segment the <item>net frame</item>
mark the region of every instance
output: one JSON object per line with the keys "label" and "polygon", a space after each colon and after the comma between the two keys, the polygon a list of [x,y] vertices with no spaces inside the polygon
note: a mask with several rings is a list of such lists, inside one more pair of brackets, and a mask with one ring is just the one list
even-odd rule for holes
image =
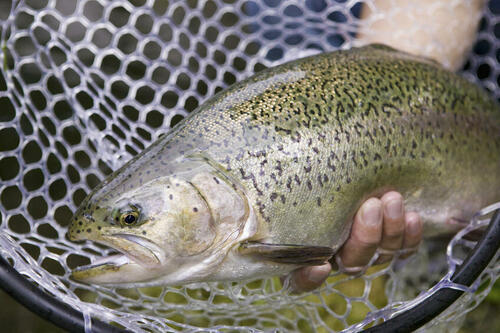
{"label": "net frame", "polygon": [[[26,163],[15,177],[2,183],[1,191],[2,195],[0,208],[3,229],[7,233],[0,238],[1,254],[12,261],[16,269],[42,287],[50,294],[59,296],[65,302],[82,311],[88,325],[91,316],[101,316],[105,321],[120,318],[125,321],[126,317],[120,317],[114,310],[109,312],[118,317],[102,317],[102,308],[96,307],[82,306],[73,300],[79,297],[74,293],[63,294],[60,290],[67,290],[67,268],[63,268],[64,273],[62,278],[58,280],[51,278],[51,272],[59,270],[54,268],[48,269],[44,268],[44,262],[47,258],[57,262],[63,262],[68,267],[68,252],[75,250],[74,245],[64,239],[65,226],[58,214],[66,206],[69,210],[74,211],[79,200],[83,198],[82,191],[87,192],[111,169],[115,169],[134,154],[162,133],[155,131],[158,122],[147,119],[159,116],[154,110],[164,115],[161,124],[172,123],[176,115],[186,115],[195,103],[191,98],[195,93],[207,98],[217,90],[248,75],[252,71],[257,70],[289,60],[299,56],[314,53],[320,50],[331,50],[339,47],[346,48],[351,47],[356,29],[357,21],[354,8],[363,1],[332,1],[326,11],[322,1],[308,1],[300,7],[297,1],[265,1],[258,3],[251,1],[242,1],[237,4],[251,3],[251,8],[237,7],[231,2],[220,2],[219,10],[219,14],[214,14],[217,21],[231,20],[231,15],[224,17],[228,13],[236,13],[245,18],[241,24],[240,29],[245,24],[249,24],[247,36],[254,34],[266,41],[273,41],[273,31],[278,29],[268,29],[260,32],[252,23],[259,20],[265,23],[265,18],[269,15],[270,27],[275,26],[273,13],[279,13],[287,16],[285,12],[287,8],[297,7],[307,19],[305,21],[311,23],[308,27],[313,32],[310,37],[294,46],[287,44],[284,37],[278,40],[285,45],[289,45],[288,49],[282,47],[281,51],[277,42],[273,45],[262,45],[257,47],[249,42],[244,42],[244,47],[239,45],[235,48],[224,46],[226,54],[220,54],[216,44],[207,46],[205,53],[210,55],[209,59],[205,59],[188,47],[186,54],[187,60],[191,54],[199,63],[198,67],[204,67],[206,71],[205,76],[212,85],[207,84],[203,94],[191,82],[185,90],[186,85],[182,70],[175,66],[179,61],[178,51],[171,55],[174,46],[160,52],[167,59],[162,61],[173,68],[166,82],[173,89],[160,91],[166,95],[169,91],[178,95],[176,103],[164,105],[156,100],[155,106],[161,110],[150,109],[140,115],[135,124],[129,125],[129,130],[134,133],[136,137],[123,130],[128,128],[123,125],[124,120],[130,119],[122,116],[117,112],[109,112],[113,105],[123,105],[119,98],[113,95],[113,83],[118,82],[120,77],[128,77],[133,83],[125,99],[132,99],[131,105],[139,108],[144,106],[136,96],[147,96],[147,89],[141,95],[140,90],[145,86],[140,84],[141,78],[134,79],[127,70],[129,66],[122,66],[117,73],[104,76],[110,79],[110,83],[101,83],[98,78],[92,79],[93,68],[85,63],[86,58],[80,58],[78,52],[85,48],[78,48],[78,30],[79,15],[85,17],[85,4],[92,3],[104,3],[109,7],[105,11],[110,17],[115,9],[122,8],[131,13],[131,22],[137,23],[144,12],[144,6],[154,7],[153,1],[114,2],[113,6],[104,1],[83,1],[76,5],[73,11],[63,4],[72,2],[52,1],[47,1],[47,7],[51,9],[50,15],[42,15],[46,7],[37,5],[35,1],[21,1],[10,11],[10,15],[2,24],[2,60],[6,62],[2,71],[3,79],[9,82],[9,87],[1,92],[2,102],[6,96],[22,111],[14,111],[14,118],[1,123],[1,131],[14,125],[20,129],[18,133],[24,133],[26,125],[22,120],[32,116],[33,122],[38,123],[40,132],[38,136],[30,134],[23,134],[17,148],[13,150],[2,150],[2,159],[9,157],[13,154],[18,156],[18,161]],[[70,118],[59,119],[57,113],[55,117],[59,120],[50,124],[51,120],[46,117],[50,108],[57,110],[62,114],[64,110],[57,105],[65,99],[60,96],[44,96],[49,105],[39,110],[37,101],[32,96],[37,82],[30,82],[30,70],[25,70],[25,66],[38,63],[45,67],[46,60],[40,50],[49,52],[58,48],[68,52],[69,56],[59,64],[55,63],[44,68],[52,73],[55,69],[56,77],[61,80],[65,94],[75,110]],[[494,11],[496,1],[490,1],[486,11],[488,18],[487,26],[479,35],[479,41],[486,40],[490,42],[489,51],[476,51],[476,56],[472,57],[465,69],[464,75],[473,81],[483,84],[498,99],[499,95],[498,82],[494,82],[498,75],[498,62],[495,58],[495,49],[498,53],[498,42],[493,29],[498,19]],[[37,140],[43,147],[44,141],[48,141],[50,147],[42,152],[43,160],[49,159],[51,153],[58,156],[73,155],[65,161],[60,162],[67,178],[63,180],[64,187],[69,188],[69,184],[76,188],[59,199],[52,199],[51,188],[62,187],[56,183],[58,177],[61,173],[52,175],[48,161],[40,171],[45,178],[41,188],[33,188],[35,181],[28,178],[35,178],[38,168],[34,167],[29,156],[36,156],[36,148],[30,143]],[[46,45],[42,45],[32,54],[22,52],[25,46],[16,46],[16,42],[24,38],[28,35],[20,17],[20,12],[39,18],[31,28],[31,32],[38,28],[46,28],[55,35]],[[190,31],[190,26],[176,21],[175,14],[180,8],[184,8],[184,17],[194,18],[196,14],[186,14],[190,10],[203,13],[203,8],[197,5],[192,8],[189,4],[181,5],[174,1],[172,6],[166,9],[164,13],[167,17],[168,25],[179,27],[179,32],[171,31],[172,37],[170,42],[174,41],[180,50],[185,41],[181,34]],[[92,28],[92,34],[85,34],[82,40],[93,45],[89,49],[97,53],[101,52],[99,48],[105,46],[105,34],[96,39],[92,39],[102,27],[107,25],[99,21]],[[185,329],[192,329],[192,327],[179,325],[174,321],[167,322],[167,326],[153,317],[150,322],[144,326],[139,322],[131,328],[139,330],[149,326],[159,330],[176,326]],[[89,86],[88,91],[94,91],[96,98],[105,102],[104,110],[96,108],[86,108],[85,104],[86,100],[81,93],[87,91],[81,86]],[[215,70],[215,76],[210,72],[219,67],[237,67],[234,63],[240,54],[245,54],[247,58],[246,64],[243,70],[227,70],[222,76]],[[122,32],[119,28],[119,16],[114,19],[112,33],[117,33],[116,42],[110,43],[119,48],[119,40],[127,33],[133,37],[138,33],[130,27]],[[77,247],[79,252],[88,254],[92,258],[108,252],[93,244],[85,244]],[[21,189],[26,192],[20,195],[27,202],[12,209],[12,199],[3,197],[16,196],[8,188],[19,186],[23,184]],[[50,249],[48,245],[42,248],[38,255],[31,253],[29,249],[19,246],[20,243],[34,245],[56,243],[56,251]],[[77,141],[71,131],[65,134],[65,129],[75,127],[86,130],[86,140]],[[120,54],[125,56],[128,65],[142,56],[133,51],[127,54],[126,42]],[[45,202],[50,201],[44,215],[31,206],[41,201],[37,198],[41,196]],[[223,44],[232,35],[228,31],[218,32],[214,41]],[[70,70],[77,74],[80,69],[84,78],[92,78],[86,82],[75,85],[76,79]],[[215,32],[210,30],[211,24],[205,24],[205,36],[210,42]],[[23,218],[29,225],[30,232],[26,235],[19,231],[23,222]],[[74,184],[71,178],[72,169],[79,171],[83,174]],[[88,162],[88,151],[99,152],[99,159]],[[260,14],[252,15],[246,15],[252,12],[254,4],[261,7]],[[325,22],[332,31],[317,32]],[[151,130],[141,136],[139,129],[149,126]],[[290,22],[301,20],[293,13],[288,17]],[[284,22],[276,25],[285,31],[297,29],[295,28],[287,29]],[[338,22],[345,13],[351,13],[352,17],[347,15],[345,23]],[[54,20],[59,22],[60,28],[50,27]],[[62,56],[55,51],[53,58],[56,62]],[[43,80],[47,85],[51,75],[45,75]],[[154,82],[157,88],[160,84],[152,79],[152,69],[149,82]],[[57,234],[56,241],[50,236],[54,229]],[[104,130],[100,129],[102,121],[107,122]],[[483,78],[485,69],[481,70],[487,66],[489,73]],[[10,133],[1,133],[1,138],[5,139]],[[221,329],[231,327],[226,325],[214,326]],[[51,134],[51,127],[55,127],[55,135]],[[104,55],[100,60],[102,66],[105,61]],[[331,292],[335,292],[331,286],[326,288]],[[87,20],[87,24],[91,25],[95,21]],[[99,69],[104,71],[109,67],[103,66]],[[276,296],[272,293],[263,296],[267,297]],[[201,37],[193,39],[200,43]],[[77,46],[73,53],[71,45]],[[207,3],[219,3],[218,1],[208,1]],[[315,19],[317,15],[324,21]],[[120,140],[120,130],[124,137]],[[218,286],[210,286],[210,288],[221,288]],[[291,301],[285,296],[285,302]],[[136,30],[140,31],[139,27],[134,26]],[[242,328],[249,328],[240,326],[231,326]],[[330,313],[335,317],[335,311]],[[248,46],[251,50],[246,53]],[[193,66],[188,62],[187,67]],[[115,52],[107,55],[119,54]],[[304,53],[297,52],[302,49]],[[51,222],[53,218],[57,223]],[[328,17],[332,14],[332,20]],[[154,38],[147,41],[155,41]],[[100,90],[100,84],[104,84]],[[60,251],[68,251],[61,254]],[[371,310],[377,310],[374,306]],[[99,115],[92,119],[95,114]],[[58,141],[57,136],[62,139]],[[265,33],[269,30],[269,35]],[[153,63],[152,59],[149,64]]]}

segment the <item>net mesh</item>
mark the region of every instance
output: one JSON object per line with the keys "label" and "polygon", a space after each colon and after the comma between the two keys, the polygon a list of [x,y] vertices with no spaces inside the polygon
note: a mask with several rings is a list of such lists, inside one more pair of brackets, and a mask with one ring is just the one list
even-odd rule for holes
{"label": "net mesh", "polygon": [[[86,320],[93,317],[136,331],[199,330],[203,329],[260,331],[279,328],[300,331],[353,331],[388,318],[429,294],[424,292],[443,276],[447,277],[475,243],[463,239],[462,235],[486,222],[478,220],[453,239],[446,252],[442,242],[428,242],[417,255],[405,261],[395,260],[383,267],[372,267],[362,277],[350,277],[335,272],[319,291],[296,295],[290,294],[277,278],[237,283],[202,283],[185,286],[125,289],[90,286],[71,281],[68,277],[72,268],[110,253],[109,249],[89,242],[78,244],[68,241],[65,235],[72,213],[88,192],[110,173],[147,146],[210,96],[227,86],[267,67],[308,54],[353,46],[363,4],[377,11],[374,1],[326,1],[322,0],[292,1],[267,0],[259,1],[179,1],[29,0],[0,2],[1,36],[0,66],[0,254],[9,259],[16,269],[51,294],[84,313]],[[488,89],[496,98],[500,99],[500,1],[490,0],[484,10],[480,33],[463,72],[466,77]],[[500,273],[498,254],[471,290],[443,314],[428,324],[427,329],[446,323],[447,330],[459,326],[460,320],[486,296]],[[450,285],[446,277],[437,286]]]}

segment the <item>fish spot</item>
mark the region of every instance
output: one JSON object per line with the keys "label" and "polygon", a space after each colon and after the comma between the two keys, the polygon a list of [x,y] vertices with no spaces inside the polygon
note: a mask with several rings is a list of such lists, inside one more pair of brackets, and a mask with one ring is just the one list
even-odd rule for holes
{"label": "fish spot", "polygon": [[103,228],[100,226],[98,226],[97,229],[100,230]]}
{"label": "fish spot", "polygon": [[82,223],[84,222],[80,221],[79,220],[78,225],[82,226],[84,224]]}
{"label": "fish spot", "polygon": [[142,234],[145,235],[148,233],[146,231],[142,231]]}
{"label": "fish spot", "polygon": [[91,231],[91,228],[88,228],[87,231],[87,233],[91,233],[92,229]]}
{"label": "fish spot", "polygon": [[198,208],[197,207],[193,207],[193,212],[198,212]]}
{"label": "fish spot", "polygon": [[286,197],[284,195],[280,195],[281,202],[284,204],[286,203]]}
{"label": "fish spot", "polygon": [[170,201],[171,200],[173,200],[173,196],[171,193],[169,196]]}

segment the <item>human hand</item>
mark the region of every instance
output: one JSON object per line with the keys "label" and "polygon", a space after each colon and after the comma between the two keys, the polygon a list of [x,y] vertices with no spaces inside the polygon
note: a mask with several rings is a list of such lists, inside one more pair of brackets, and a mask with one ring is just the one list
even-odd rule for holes
{"label": "human hand", "polygon": [[[336,261],[340,262],[345,273],[350,274],[356,274],[365,269],[378,248],[381,254],[374,264],[380,264],[390,261],[393,256],[393,252],[402,249],[412,250],[418,246],[422,237],[422,223],[417,213],[413,212],[405,212],[402,194],[392,191],[387,193],[380,198],[370,198],[363,203],[355,216],[350,236],[335,256]],[[330,262],[320,266],[311,266],[300,268],[290,274],[289,285],[294,292],[301,292],[310,291],[320,286],[327,278],[332,268]],[[406,257],[412,253],[401,256]]]}

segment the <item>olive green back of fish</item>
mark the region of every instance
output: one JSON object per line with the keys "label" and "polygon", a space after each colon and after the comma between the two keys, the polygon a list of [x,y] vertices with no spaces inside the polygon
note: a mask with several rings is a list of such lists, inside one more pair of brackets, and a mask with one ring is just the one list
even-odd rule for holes
{"label": "olive green back of fish", "polygon": [[448,217],[467,218],[477,209],[500,198],[500,107],[484,92],[472,84],[434,63],[380,46],[371,46],[352,50],[329,53],[292,62],[262,72],[217,95],[199,108],[168,136],[138,158],[143,163],[134,163],[135,173],[140,169],[142,183],[171,167],[166,165],[179,156],[201,153],[243,185],[260,218],[268,224],[267,241],[275,243],[327,245],[338,247],[347,236],[353,215],[364,199],[393,188],[405,194],[407,208],[419,211],[432,230],[438,230]]}

